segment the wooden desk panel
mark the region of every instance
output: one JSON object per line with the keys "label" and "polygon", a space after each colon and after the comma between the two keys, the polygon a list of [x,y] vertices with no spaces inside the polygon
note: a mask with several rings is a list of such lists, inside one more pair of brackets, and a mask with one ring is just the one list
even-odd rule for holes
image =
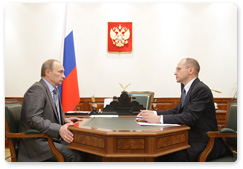
{"label": "wooden desk panel", "polygon": [[[188,133],[189,127],[184,125],[180,126],[166,127],[153,126],[135,126],[135,129],[133,123],[131,129],[129,129],[129,125],[134,122],[136,124],[134,117],[126,118],[122,117],[116,119],[125,124],[125,130],[120,127],[120,124],[117,128],[117,121],[113,124],[116,129],[112,129],[110,124],[106,129],[104,125],[102,128],[93,127],[91,123],[93,123],[92,119],[88,118],[84,118],[82,122],[75,123],[75,126],[70,126],[69,128],[74,134],[74,141],[67,146],[70,148],[82,151],[96,155],[101,157],[102,161],[153,161],[155,157],[157,157],[174,152],[185,149],[190,147],[188,144]],[[98,120],[103,118],[95,118]]]}

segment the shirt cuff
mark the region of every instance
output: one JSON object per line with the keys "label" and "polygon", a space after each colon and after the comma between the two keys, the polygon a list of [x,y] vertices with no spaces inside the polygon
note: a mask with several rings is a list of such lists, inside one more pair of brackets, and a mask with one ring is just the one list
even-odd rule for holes
{"label": "shirt cuff", "polygon": [[[163,115],[160,115],[160,123],[163,124]],[[155,111],[152,112],[156,115],[157,115],[157,112]]]}
{"label": "shirt cuff", "polygon": [[160,120],[161,124],[164,124],[163,119],[163,115],[161,115]]}

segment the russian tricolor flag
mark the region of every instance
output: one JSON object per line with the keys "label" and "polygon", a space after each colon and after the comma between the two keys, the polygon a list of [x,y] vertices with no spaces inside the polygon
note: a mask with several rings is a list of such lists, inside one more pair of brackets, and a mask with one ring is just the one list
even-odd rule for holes
{"label": "russian tricolor flag", "polygon": [[66,17],[66,34],[64,42],[64,48],[63,63],[65,78],[63,82],[59,87],[60,95],[62,103],[63,110],[64,112],[69,111],[73,111],[80,101],[79,91],[78,82],[77,71],[75,55],[74,40],[73,31],[68,24],[70,23],[67,16]]}

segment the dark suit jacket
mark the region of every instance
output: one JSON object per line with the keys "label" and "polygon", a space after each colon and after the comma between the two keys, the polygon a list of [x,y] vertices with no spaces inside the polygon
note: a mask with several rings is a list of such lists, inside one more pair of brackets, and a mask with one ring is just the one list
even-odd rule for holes
{"label": "dark suit jacket", "polygon": [[[188,92],[183,106],[181,106],[181,100],[176,108],[165,111],[157,111],[158,115],[163,115],[164,123],[177,124],[183,124],[187,125],[191,128],[188,134],[188,141],[192,148],[187,149],[188,155],[190,161],[197,161],[199,155],[204,149],[207,144],[209,139],[207,135],[207,131],[216,131],[218,130],[217,126],[216,113],[215,109],[214,102],[211,90],[202,82],[197,78],[196,78],[192,84]],[[207,159],[212,159],[227,154],[232,154],[222,139],[216,139],[215,143],[216,147],[214,148],[212,152]]]}
{"label": "dark suit jacket", "polygon": [[[24,96],[23,106],[22,108],[20,124],[19,128],[19,132],[24,132],[30,129],[36,129],[52,137],[57,140],[60,139],[59,132],[61,125],[59,124],[57,111],[56,109],[49,89],[45,82],[42,79],[38,82],[37,82],[28,89]],[[29,138],[27,139],[22,139],[20,140],[18,157],[18,161],[43,161],[48,159],[53,156],[52,152],[51,152],[48,144],[47,139],[41,138]],[[63,111],[60,103],[60,110],[62,122],[62,125],[64,121],[63,116]]]}

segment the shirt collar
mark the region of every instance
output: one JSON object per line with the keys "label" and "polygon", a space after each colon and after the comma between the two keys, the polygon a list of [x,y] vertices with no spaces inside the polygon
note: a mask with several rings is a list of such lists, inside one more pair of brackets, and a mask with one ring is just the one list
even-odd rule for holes
{"label": "shirt collar", "polygon": [[52,86],[48,81],[43,78],[42,78],[47,85],[49,89],[51,94],[53,95],[53,90],[56,88]]}
{"label": "shirt collar", "polygon": [[186,95],[189,90],[193,82],[197,77],[193,79],[184,86],[184,88],[186,92]]}

